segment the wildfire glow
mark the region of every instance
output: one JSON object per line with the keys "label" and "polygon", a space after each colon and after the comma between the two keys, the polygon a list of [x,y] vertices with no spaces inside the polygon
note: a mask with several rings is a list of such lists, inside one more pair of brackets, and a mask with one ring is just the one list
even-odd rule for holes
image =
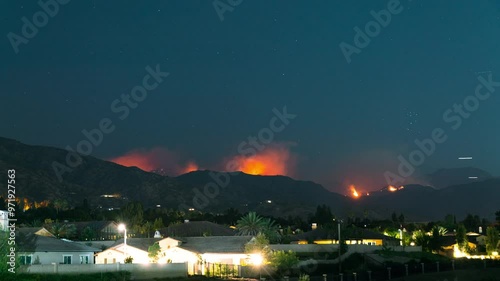
{"label": "wildfire glow", "polygon": [[294,162],[288,147],[275,145],[264,150],[252,156],[246,157],[241,155],[235,156],[226,162],[226,171],[241,171],[248,174],[257,175],[291,175],[293,172],[293,168]]}
{"label": "wildfire glow", "polygon": [[188,162],[187,166],[186,166],[182,172],[183,173],[187,173],[199,170],[199,168],[197,164],[193,162]]}
{"label": "wildfire glow", "polygon": [[161,147],[157,147],[150,150],[140,150],[142,149],[133,150],[121,156],[116,157],[109,160],[110,161],[123,166],[130,167],[134,166],[146,171],[152,171],[161,169],[167,171],[167,174],[174,176],[197,170],[199,169],[198,165],[194,162],[189,162],[185,165],[180,165],[176,153],[170,151]]}
{"label": "wildfire glow", "polygon": [[397,188],[391,185],[389,185],[387,189],[389,190],[387,191],[394,192],[395,192],[404,188],[404,186],[399,186],[401,187]]}
{"label": "wildfire glow", "polygon": [[356,189],[354,185],[350,185],[349,188],[351,193],[354,198],[359,198],[360,196],[360,195]]}

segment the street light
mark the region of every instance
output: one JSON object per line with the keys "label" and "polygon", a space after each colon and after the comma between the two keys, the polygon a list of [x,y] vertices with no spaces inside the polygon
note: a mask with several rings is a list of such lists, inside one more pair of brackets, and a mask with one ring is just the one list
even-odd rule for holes
{"label": "street light", "polygon": [[[338,220],[337,224],[338,226],[338,246],[339,270],[339,275],[341,272],[341,226],[342,220]],[[337,221],[335,218],[334,221]]]}
{"label": "street light", "polygon": [[127,256],[127,251],[126,253],[127,247],[127,230],[125,224],[124,225],[123,223],[118,225],[118,230],[120,231],[124,231],[124,262],[123,260],[124,264]]}

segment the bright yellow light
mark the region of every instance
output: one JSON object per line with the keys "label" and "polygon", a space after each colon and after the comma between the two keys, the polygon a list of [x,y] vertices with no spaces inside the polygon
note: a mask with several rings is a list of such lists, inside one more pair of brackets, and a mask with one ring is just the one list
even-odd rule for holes
{"label": "bright yellow light", "polygon": [[121,223],[123,224],[119,224],[118,226],[118,230],[120,231],[124,231],[126,228],[125,224]]}
{"label": "bright yellow light", "polygon": [[259,266],[263,263],[263,258],[261,254],[252,254],[250,258],[250,262],[254,265]]}
{"label": "bright yellow light", "polygon": [[460,250],[457,244],[456,244],[452,247],[454,248],[453,251],[454,249],[453,255],[455,258],[459,258],[466,257],[470,259],[471,256],[464,252]]}
{"label": "bright yellow light", "polygon": [[499,254],[499,253],[495,251],[496,252],[492,252],[493,257],[494,256],[498,256]]}

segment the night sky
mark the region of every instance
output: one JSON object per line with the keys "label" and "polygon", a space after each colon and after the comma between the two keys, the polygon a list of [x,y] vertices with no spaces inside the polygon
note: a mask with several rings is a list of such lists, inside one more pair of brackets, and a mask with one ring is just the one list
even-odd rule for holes
{"label": "night sky", "polygon": [[[36,1],[1,1],[0,6],[0,82],[1,86],[0,135],[31,144],[74,148],[84,137],[81,130],[98,128],[100,120],[108,117],[116,127],[114,131],[104,135],[102,143],[93,148],[92,155],[104,159],[128,159],[148,169],[164,168],[171,175],[179,174],[189,167],[224,170],[229,160],[256,167],[264,174],[285,174],[297,179],[312,180],[344,194],[347,185],[354,184],[361,190],[369,190],[385,184],[384,171],[398,172],[398,155],[408,158],[409,153],[418,148],[414,141],[430,138],[434,129],[441,128],[447,136],[404,183],[422,182],[422,175],[440,168],[474,166],[499,176],[500,112],[500,86],[465,118],[451,111],[446,122],[442,114],[475,93],[475,88],[482,83],[477,79],[500,81],[500,3],[493,1],[402,1],[388,23],[347,61],[339,45],[344,42],[355,47],[355,26],[364,31],[367,24],[375,19],[371,11],[387,10],[390,1],[292,1],[218,1],[218,9],[229,8],[220,17],[212,1],[73,1],[64,5],[30,38],[14,47],[11,43],[12,33],[22,37],[23,16],[33,23],[33,15],[42,10]],[[157,67],[170,74],[121,120],[122,114],[111,110],[112,102],[142,83],[148,67]],[[256,156],[240,155],[238,145],[268,126],[276,111],[282,111],[285,106],[289,114],[297,115]],[[472,156],[473,160],[457,160],[463,156]]]}

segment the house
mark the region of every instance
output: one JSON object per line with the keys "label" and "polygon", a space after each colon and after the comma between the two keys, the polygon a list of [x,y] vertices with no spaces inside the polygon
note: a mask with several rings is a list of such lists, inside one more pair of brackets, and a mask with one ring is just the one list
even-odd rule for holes
{"label": "house", "polygon": [[[77,240],[87,241],[104,240],[116,240],[120,235],[117,223],[110,221],[82,221],[80,222],[65,222],[60,224],[63,226],[74,226],[76,232],[72,236],[67,238]],[[45,225],[47,229],[51,229],[54,223]]]}
{"label": "house", "polygon": [[22,235],[34,234],[36,235],[48,237],[55,237],[52,233],[45,228],[43,227],[19,227],[21,228],[17,228],[17,232],[21,234]]}
{"label": "house", "polygon": [[[443,255],[447,256],[451,258],[458,258],[467,256],[468,254],[461,250],[460,250],[457,242],[455,233],[449,233],[439,237],[439,243],[442,247],[442,250],[438,252]],[[472,250],[476,250],[478,245],[476,241],[480,234],[472,233],[467,233],[468,248]]]}
{"label": "house", "polygon": [[206,221],[191,221],[187,220],[183,223],[171,225],[165,228],[159,230],[161,235],[164,237],[190,237],[213,236],[232,236],[236,235],[236,231],[229,227]]}
{"label": "house", "polygon": [[245,252],[245,245],[253,239],[253,236],[213,236],[209,237],[187,237],[181,242],[179,246],[165,250],[165,258],[174,262],[188,262],[188,272],[191,274],[205,274],[206,271],[212,271],[210,267],[219,264],[238,266],[247,263],[251,256]]}
{"label": "house", "polygon": [[[343,230],[345,237],[340,237],[345,241],[347,245],[354,245],[358,244],[365,245],[373,245],[377,246],[386,245],[396,246],[400,244],[400,240],[365,228],[351,227]],[[338,244],[338,230],[334,228],[317,228],[311,231],[301,233],[292,237],[292,243],[299,244]]]}
{"label": "house", "polygon": [[[169,239],[153,238],[127,238],[127,242],[126,246],[123,239],[117,240],[112,246],[105,250],[96,254],[96,264],[124,263],[126,257],[133,257],[132,263],[149,263],[150,259],[148,256],[148,248],[158,242]],[[159,245],[161,245],[168,248],[168,242],[163,242]]]}
{"label": "house", "polygon": [[118,223],[111,221],[85,221],[81,222],[73,222],[77,230],[77,234],[80,240],[116,240],[120,235],[118,229]]}
{"label": "house", "polygon": [[61,264],[94,264],[94,254],[101,250],[84,245],[66,240],[62,240],[51,236],[46,236],[35,234],[37,233],[44,234],[44,231],[29,232],[25,229],[17,233],[16,241],[18,246],[18,255],[20,258],[20,263],[24,265],[39,264],[50,264],[54,263]]}
{"label": "house", "polygon": [[8,211],[4,210],[0,210],[0,231],[7,231],[9,218],[8,215],[9,214]]}
{"label": "house", "polygon": [[115,245],[106,250],[96,254],[96,263],[101,264],[123,262],[126,256],[133,258],[132,263],[150,263],[151,259],[148,256],[148,248],[157,242],[160,247],[160,251],[158,255],[157,263],[188,263],[189,274],[204,274],[210,265],[217,264],[240,265],[249,259],[249,255],[245,253],[245,245],[254,238],[251,236],[211,236],[207,237],[186,237],[181,239],[167,238],[128,238],[126,247],[122,238],[118,240]]}

